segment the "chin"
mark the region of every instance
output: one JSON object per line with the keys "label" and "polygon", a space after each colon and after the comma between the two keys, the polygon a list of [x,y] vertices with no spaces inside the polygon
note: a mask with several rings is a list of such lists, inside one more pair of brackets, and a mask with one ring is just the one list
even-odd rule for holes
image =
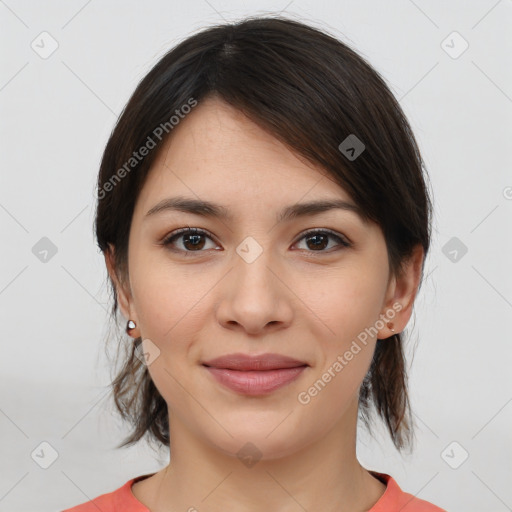
{"label": "chin", "polygon": [[220,439],[210,439],[210,443],[217,449],[223,452],[227,455],[238,458],[243,463],[248,460],[247,467],[251,467],[254,461],[263,460],[272,460],[284,458],[301,450],[306,443],[304,439],[300,439],[296,438],[298,430],[294,429],[280,427],[276,428],[282,419],[272,424],[249,428],[245,425],[237,429],[226,427],[233,437],[228,439],[224,436]]}

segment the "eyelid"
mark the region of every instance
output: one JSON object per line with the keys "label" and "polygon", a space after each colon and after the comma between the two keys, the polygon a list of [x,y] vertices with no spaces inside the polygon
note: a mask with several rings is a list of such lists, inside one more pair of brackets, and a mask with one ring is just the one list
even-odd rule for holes
{"label": "eyelid", "polygon": [[205,234],[212,238],[213,239],[215,239],[214,235],[210,232],[207,230],[203,228],[191,227],[187,225],[185,227],[177,229],[171,233],[166,237],[167,239],[170,237],[175,236],[179,234],[192,232],[200,234]]}
{"label": "eyelid", "polygon": [[[339,240],[339,244],[344,248],[352,247],[353,243],[346,235],[339,233],[328,228],[311,228],[299,234],[293,245],[295,245],[310,234],[326,234]],[[206,229],[187,226],[187,227],[177,229],[165,236],[161,243],[165,246],[171,245],[171,240],[175,238],[179,238],[179,235],[191,233],[205,235],[216,243],[218,243],[214,235]],[[329,251],[306,251],[309,253],[318,253],[318,255],[329,254]],[[178,249],[177,252],[183,252],[189,254],[205,252],[206,251],[183,251]]]}
{"label": "eyelid", "polygon": [[[161,243],[165,245],[170,242],[173,238],[177,237],[178,239],[179,235],[192,233],[197,234],[205,235],[207,236],[217,243],[215,236],[212,233],[205,229],[187,226],[187,227],[177,229],[170,233],[164,237]],[[192,250],[187,252],[193,252]],[[200,250],[196,252],[201,252]]]}
{"label": "eyelid", "polygon": [[[328,234],[335,238],[339,239],[343,245],[347,247],[352,246],[352,242],[344,235],[328,228],[312,228],[300,234],[295,243],[301,240],[309,234],[319,233],[322,234]],[[317,251],[320,252],[325,252],[323,251]],[[314,252],[316,251],[311,251]]]}

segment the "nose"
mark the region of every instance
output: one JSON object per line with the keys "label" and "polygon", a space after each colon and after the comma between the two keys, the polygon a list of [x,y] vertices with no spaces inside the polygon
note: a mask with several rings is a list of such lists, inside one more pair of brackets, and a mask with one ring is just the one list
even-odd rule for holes
{"label": "nose", "polygon": [[264,251],[253,261],[235,254],[232,268],[222,281],[219,289],[220,299],[216,313],[218,322],[225,328],[241,330],[250,335],[258,335],[283,329],[290,325],[293,315],[292,303],[294,295],[286,281],[286,274],[271,257],[271,250]]}

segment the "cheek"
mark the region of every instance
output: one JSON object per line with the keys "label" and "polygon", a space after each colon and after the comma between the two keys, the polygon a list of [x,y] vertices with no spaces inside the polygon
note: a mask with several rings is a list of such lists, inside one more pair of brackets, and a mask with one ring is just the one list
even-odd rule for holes
{"label": "cheek", "polygon": [[202,303],[200,299],[211,286],[205,287],[205,276],[200,276],[182,268],[178,271],[162,261],[147,262],[139,267],[142,271],[137,274],[134,257],[132,289],[143,338],[148,339],[154,344],[153,353],[157,355],[148,368],[152,381],[166,402],[174,410],[181,411],[190,409],[189,396],[183,385],[188,382],[189,360],[193,362],[196,358],[193,348],[195,339],[200,335],[201,322],[198,316],[202,314]]}
{"label": "cheek", "polygon": [[135,307],[137,311],[141,328],[145,337],[154,337],[157,344],[172,340],[179,331],[194,324],[194,318],[200,309],[200,300],[211,287],[206,274],[198,276],[197,272],[190,267],[183,266],[178,268],[167,263],[161,257],[157,260],[145,261],[134,258],[132,274],[132,287]]}
{"label": "cheek", "polygon": [[381,310],[385,289],[384,276],[374,270],[353,266],[334,272],[325,279],[318,280],[315,285],[311,284],[307,293],[309,307],[322,321],[329,333],[326,338],[328,347],[334,345],[340,349],[375,323]]}

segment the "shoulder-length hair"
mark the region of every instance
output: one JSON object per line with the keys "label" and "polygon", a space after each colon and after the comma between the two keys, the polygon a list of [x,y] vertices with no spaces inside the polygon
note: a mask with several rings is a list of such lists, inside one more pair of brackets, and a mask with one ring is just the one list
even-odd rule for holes
{"label": "shoulder-length hair", "polygon": [[[113,250],[116,273],[121,283],[127,280],[127,255],[130,226],[136,200],[160,147],[172,133],[173,120],[186,112],[185,106],[214,95],[235,107],[302,157],[324,169],[329,177],[346,191],[368,219],[378,224],[385,238],[391,275],[399,276],[417,243],[422,246],[426,257],[430,244],[432,207],[425,179],[426,171],[412,130],[398,102],[376,70],[344,42],[307,24],[277,16],[266,16],[213,26],[192,35],[166,53],[140,82],[121,114],[104,150],[97,183],[98,198],[94,231],[101,251]],[[411,444],[413,425],[407,386],[407,375],[402,333],[377,343],[372,362],[359,390],[359,414],[371,433],[372,405],[385,423],[398,451]],[[119,350],[121,365],[112,383],[113,398],[121,417],[133,426],[131,433],[118,447],[130,445],[147,435],[149,439],[169,446],[168,406],[150,378],[146,365],[135,355],[140,338],[125,351]],[[364,144],[364,151],[356,158],[348,158],[339,148],[341,142],[354,135]],[[118,303],[114,283],[109,279],[113,298],[112,317],[117,319]],[[135,159],[134,152],[151,144],[157,146]]]}

